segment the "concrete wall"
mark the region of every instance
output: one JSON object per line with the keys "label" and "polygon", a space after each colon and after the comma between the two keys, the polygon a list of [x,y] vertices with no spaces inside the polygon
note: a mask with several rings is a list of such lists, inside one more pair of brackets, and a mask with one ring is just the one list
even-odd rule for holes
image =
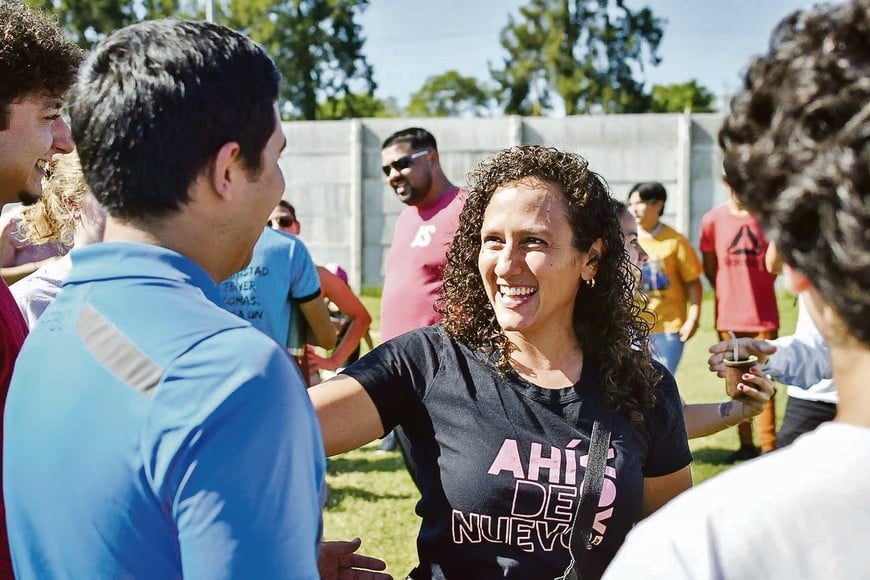
{"label": "concrete wall", "polygon": [[353,287],[383,285],[383,260],[390,243],[396,216],[404,207],[386,184],[381,172],[380,145],[391,133],[409,126],[423,126],[436,137],[443,168],[449,179],[458,185],[466,184],[465,175],[480,159],[515,144],[542,144],[576,152],[589,159],[591,167],[608,181],[616,198],[624,200],[631,185],[639,181],[662,181],[669,193],[664,220],[689,236],[697,247],[701,215],[728,197],[721,183],[721,156],[715,140],[723,116],[717,114],[669,115],[601,115],[568,117],[560,119],[508,117],[493,119],[372,119],[341,121],[291,122],[283,124],[288,144],[280,161],[287,184],[284,198],[295,205],[302,227],[302,236],[318,263],[337,262],[346,267]]}

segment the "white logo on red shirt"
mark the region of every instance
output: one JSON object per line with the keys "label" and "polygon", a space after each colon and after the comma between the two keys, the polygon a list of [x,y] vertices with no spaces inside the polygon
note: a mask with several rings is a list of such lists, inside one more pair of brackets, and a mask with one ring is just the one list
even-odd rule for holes
{"label": "white logo on red shirt", "polygon": [[434,225],[424,225],[426,224],[420,226],[411,244],[411,248],[418,247],[427,247],[431,244],[433,235],[435,233],[436,229]]}

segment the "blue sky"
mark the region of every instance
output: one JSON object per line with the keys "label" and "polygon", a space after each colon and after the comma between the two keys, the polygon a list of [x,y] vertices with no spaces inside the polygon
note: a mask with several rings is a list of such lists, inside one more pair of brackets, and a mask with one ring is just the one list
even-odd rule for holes
{"label": "blue sky", "polygon": [[[510,13],[516,14],[524,0],[372,0],[360,20],[367,39],[364,50],[369,61],[375,68],[378,98],[395,97],[402,105],[430,77],[452,69],[481,80],[489,80],[487,62],[499,64],[503,55],[498,36]],[[633,9],[647,4],[656,15],[667,20],[659,53],[662,60],[660,66],[647,68],[645,75],[648,85],[687,81],[694,78],[717,95],[730,93],[739,85],[740,73],[752,55],[764,51],[771,29],[782,17],[796,9],[810,7],[814,2],[804,0],[630,0],[626,2]]]}

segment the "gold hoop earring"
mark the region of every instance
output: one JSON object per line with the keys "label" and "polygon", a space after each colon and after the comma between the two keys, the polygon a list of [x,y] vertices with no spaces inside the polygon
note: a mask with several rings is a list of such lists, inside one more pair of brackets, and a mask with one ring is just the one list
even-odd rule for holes
{"label": "gold hoop earring", "polygon": [[594,277],[593,277],[586,281],[586,283],[590,289],[595,287],[596,281]]}

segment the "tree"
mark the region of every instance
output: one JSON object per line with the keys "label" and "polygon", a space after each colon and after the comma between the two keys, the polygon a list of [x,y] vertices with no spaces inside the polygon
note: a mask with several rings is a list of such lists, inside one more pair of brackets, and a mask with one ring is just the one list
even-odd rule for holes
{"label": "tree", "polygon": [[[373,97],[375,86],[372,69],[362,53],[364,38],[355,17],[368,6],[368,0],[215,0],[216,21],[248,35],[263,46],[274,60],[282,75],[282,110],[291,118],[317,119],[326,112],[340,110],[343,117],[370,115],[371,102],[361,96]],[[84,47],[89,47],[114,30],[139,21],[163,17],[203,17],[201,0],[26,0],[36,7],[56,13],[70,37]],[[343,103],[341,107],[321,108],[319,104],[329,100]]]}
{"label": "tree", "polygon": [[328,98],[318,106],[317,119],[339,119],[369,117],[383,118],[388,117],[397,117],[401,115],[400,109],[394,98],[382,100],[366,93],[362,94],[351,93],[340,98]]}
{"label": "tree", "polygon": [[287,101],[282,109],[291,117],[313,120],[326,110],[319,107],[319,103],[331,100],[344,102],[342,116],[361,116],[367,109],[355,107],[369,104],[351,96],[365,94],[371,97],[376,86],[373,77],[373,70],[361,52],[365,39],[355,18],[368,4],[368,0],[230,0],[225,11],[221,7],[223,22],[232,28],[242,31],[264,46],[282,73],[282,97]]}
{"label": "tree", "polygon": [[453,69],[439,75],[429,77],[418,91],[412,95],[406,112],[411,116],[436,117],[484,116],[488,111],[492,99],[491,92],[474,78],[464,76]]}
{"label": "tree", "polygon": [[541,52],[531,47],[543,47],[548,40],[549,34],[545,28],[544,17],[545,9],[540,1],[533,1],[530,6],[520,7],[520,13],[525,20],[522,24],[515,22],[513,16],[509,16],[508,25],[500,32],[500,43],[509,54],[504,60],[504,69],[495,69],[490,66],[490,74],[499,87],[498,93],[506,114],[540,115],[550,107],[550,92],[546,80],[545,63]]}
{"label": "tree", "polygon": [[651,111],[655,113],[667,113],[676,112],[680,113],[687,109],[693,112],[714,112],[713,104],[716,98],[713,93],[697,83],[695,79],[682,83],[674,83],[666,85],[653,85]]}
{"label": "tree", "polygon": [[196,7],[190,0],[145,0],[138,2],[131,0],[26,0],[28,4],[38,9],[57,14],[59,22],[71,40],[77,43],[84,48],[89,48],[105,36],[120,28],[143,20],[175,16],[186,17],[197,16]]}
{"label": "tree", "polygon": [[500,100],[508,114],[539,114],[551,108],[551,95],[555,92],[563,100],[567,115],[600,111],[608,113],[642,112],[649,109],[650,98],[637,74],[642,74],[645,62],[656,66],[660,61],[657,52],[663,33],[664,21],[654,16],[649,7],[634,11],[625,6],[625,0],[532,0],[520,10],[520,20],[511,16],[507,25],[501,32],[500,41],[507,53],[501,68],[490,67],[491,74],[500,87]]}

